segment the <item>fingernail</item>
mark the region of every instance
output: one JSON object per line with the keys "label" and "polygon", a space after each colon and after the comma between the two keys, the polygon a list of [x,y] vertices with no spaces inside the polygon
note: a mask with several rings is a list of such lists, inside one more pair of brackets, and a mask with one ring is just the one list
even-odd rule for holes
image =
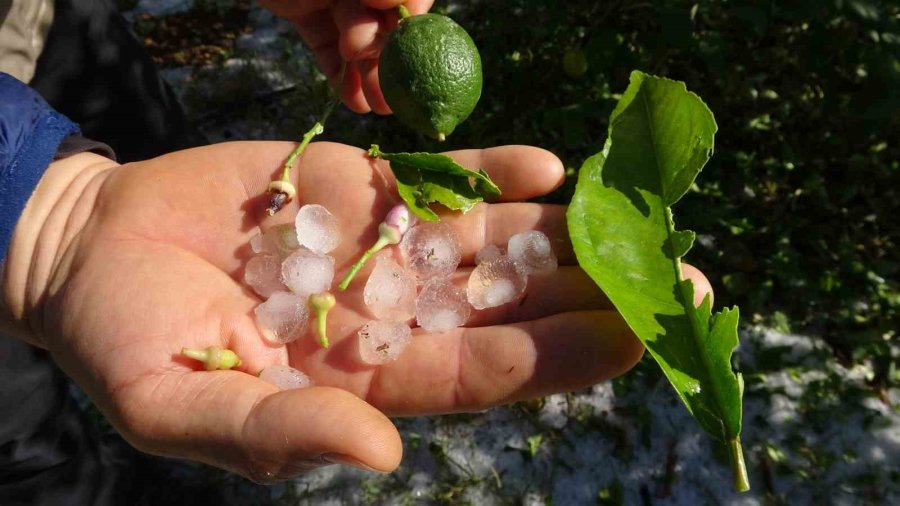
{"label": "fingernail", "polygon": [[334,453],[326,453],[321,456],[322,460],[330,464],[335,464],[344,465],[357,468],[362,470],[374,472],[380,472],[354,458],[342,454]]}

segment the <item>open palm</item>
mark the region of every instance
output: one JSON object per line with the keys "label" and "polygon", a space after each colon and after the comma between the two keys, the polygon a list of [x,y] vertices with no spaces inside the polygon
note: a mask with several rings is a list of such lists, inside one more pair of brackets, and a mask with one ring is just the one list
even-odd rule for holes
{"label": "open palm", "polygon": [[[466,327],[435,335],[414,328],[414,339],[399,360],[377,368],[358,359],[356,332],[371,318],[362,301],[365,269],[346,292],[336,292],[338,304],[328,316],[331,349],[320,349],[312,333],[286,346],[267,345],[254,324],[253,308],[262,301],[239,281],[250,254],[248,240],[262,229],[291,220],[300,204],[315,203],[327,207],[341,223],[343,241],[333,253],[338,279],[376,238],[378,224],[397,199],[388,165],[368,159],[363,150],[332,143],[312,143],[295,170],[298,198],[273,218],[265,217],[265,187],[294,145],[283,141],[223,144],[174,153],[153,160],[114,167],[97,175],[75,209],[85,216],[50,276],[43,312],[45,343],[61,366],[78,381],[125,437],[143,451],[198,460],[238,472],[260,482],[278,480],[326,463],[342,463],[384,471],[397,467],[402,453],[398,433],[386,416],[476,410],[503,403],[586,386],[626,371],[641,357],[642,348],[602,294],[576,265],[567,236],[563,206],[513,202],[544,194],[562,182],[562,164],[548,151],[519,146],[449,153],[468,168],[484,167],[503,191],[504,203],[481,204],[468,214],[444,214],[463,242],[463,260],[456,277],[463,284],[477,251],[486,244],[504,244],[513,233],[537,228],[551,237],[561,268],[551,275],[531,277],[524,301],[474,313]],[[216,344],[233,350],[244,360],[238,370],[206,372],[178,355],[181,346],[204,347]],[[280,392],[254,375],[274,363],[289,364],[307,373],[317,385],[313,388]]]}

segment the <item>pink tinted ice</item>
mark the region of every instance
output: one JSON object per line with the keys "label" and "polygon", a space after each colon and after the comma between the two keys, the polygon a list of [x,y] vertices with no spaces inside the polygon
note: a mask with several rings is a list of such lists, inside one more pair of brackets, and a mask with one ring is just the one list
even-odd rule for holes
{"label": "pink tinted ice", "polygon": [[543,233],[539,231],[530,231],[517,234],[511,237],[508,243],[508,256],[523,270],[526,275],[535,274],[545,274],[555,271],[558,266],[558,261],[552,249],[549,238]]}
{"label": "pink tinted ice", "polygon": [[486,260],[476,267],[469,277],[467,289],[467,297],[470,304],[475,308],[479,310],[502,305],[521,298],[524,293],[527,282],[527,278],[523,272],[517,268],[514,262],[507,256],[501,256]]}
{"label": "pink tinted ice", "polygon": [[284,390],[306,388],[313,386],[312,380],[304,373],[294,368],[284,365],[276,364],[267,367],[260,372],[259,378],[278,387],[280,390]]}
{"label": "pink tinted ice", "polygon": [[436,277],[448,277],[455,271],[461,259],[461,245],[457,235],[451,226],[443,222],[424,222],[409,229],[402,239],[400,246],[406,257],[408,265],[416,274],[420,283]]}
{"label": "pink tinted ice", "polygon": [[387,255],[379,255],[376,260],[376,265],[369,277],[364,289],[364,300],[366,304],[377,319],[386,320],[404,321],[413,317],[415,313],[416,289],[416,277],[412,272],[400,266]]}
{"label": "pink tinted ice", "polygon": [[387,320],[377,321],[373,320],[367,323],[358,333],[358,341],[360,358],[366,363],[376,365],[387,363],[396,360],[400,355],[411,339],[411,330],[407,323]]}
{"label": "pink tinted ice", "polygon": [[471,314],[471,307],[467,300],[465,292],[446,279],[432,279],[425,284],[416,300],[416,316],[418,325],[429,332],[445,332],[465,324]]}
{"label": "pink tinted ice", "polygon": [[244,281],[249,286],[258,294],[263,298],[267,298],[275,292],[285,290],[285,287],[281,280],[281,262],[279,258],[273,255],[264,253],[253,256],[246,264],[244,274]]}
{"label": "pink tinted ice", "polygon": [[318,254],[302,247],[285,259],[281,266],[281,275],[283,283],[293,292],[304,297],[330,290],[334,275],[334,259],[330,256]]}
{"label": "pink tinted ice", "polygon": [[306,297],[287,292],[275,292],[264,302],[255,308],[256,323],[260,331],[267,340],[275,344],[284,344],[294,341],[306,333],[309,319],[309,311]]}
{"label": "pink tinted ice", "polygon": [[303,246],[312,251],[321,254],[327,253],[335,249],[340,242],[340,226],[337,219],[323,206],[315,204],[309,204],[303,206],[298,212],[295,221],[296,234],[299,245]]}

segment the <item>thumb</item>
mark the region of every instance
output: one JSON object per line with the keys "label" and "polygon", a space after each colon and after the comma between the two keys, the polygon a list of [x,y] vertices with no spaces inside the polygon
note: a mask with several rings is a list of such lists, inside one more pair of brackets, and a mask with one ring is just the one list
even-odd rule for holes
{"label": "thumb", "polygon": [[[235,371],[195,372],[167,375],[162,379],[135,384],[128,393],[129,400],[121,414],[123,433],[138,449],[151,453],[197,460],[238,473],[258,483],[270,483],[292,477],[315,468],[330,464],[344,464],[375,471],[390,472],[398,466],[403,453],[399,433],[388,418],[375,408],[347,391],[326,387],[281,391],[254,376]],[[148,412],[153,414],[148,424]]]}

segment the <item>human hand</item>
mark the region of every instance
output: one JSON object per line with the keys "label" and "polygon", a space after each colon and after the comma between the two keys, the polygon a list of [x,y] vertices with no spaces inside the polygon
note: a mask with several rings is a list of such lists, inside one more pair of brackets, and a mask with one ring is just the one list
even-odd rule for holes
{"label": "human hand", "polygon": [[414,15],[427,13],[434,0],[260,0],[260,4],[266,7],[279,16],[292,22],[303,40],[313,53],[317,64],[321,71],[333,81],[338,77],[342,62],[347,63],[344,79],[340,87],[342,100],[348,108],[358,113],[373,111],[378,114],[391,114],[390,109],[383,97],[378,80],[378,59],[386,38],[395,27],[399,18],[395,8],[402,4]]}
{"label": "human hand", "polygon": [[[627,371],[642,356],[643,348],[595,285],[576,265],[566,229],[564,206],[516,202],[549,192],[563,181],[562,163],[547,151],[522,146],[451,152],[464,167],[484,167],[503,191],[503,203],[479,204],[471,213],[442,216],[457,230],[464,246],[460,280],[472,269],[474,255],[484,244],[504,244],[511,234],[536,228],[548,234],[561,263],[558,272],[529,279],[527,297],[519,303],[474,313],[466,327],[433,336],[417,331],[399,360],[376,368],[358,361],[356,331],[370,318],[361,299],[364,275],[341,294],[328,319],[332,348],[320,349],[312,333],[284,347],[267,344],[255,326],[252,309],[261,301],[240,282],[243,266],[251,254],[247,241],[260,230],[291,219],[300,204],[315,203],[327,206],[342,224],[343,238],[334,255],[338,280],[377,236],[377,225],[395,202],[394,180],[385,162],[368,159],[363,150],[332,143],[311,143],[296,169],[298,198],[272,219],[265,216],[267,183],[295,145],[284,142],[241,142],[197,148],[123,166],[87,153],[53,163],[35,192],[16,229],[6,266],[3,305],[20,328],[19,336],[48,349],[62,368],[74,378],[126,439],[144,452],[198,460],[236,472],[259,482],[273,482],[331,462],[384,471],[397,467],[402,451],[399,435],[387,416],[468,411],[591,385]],[[212,345],[231,348],[244,360],[239,370],[207,372],[178,355],[182,346],[202,348]],[[270,364],[289,364],[307,373],[318,385],[309,389],[281,391],[254,376]]]}

